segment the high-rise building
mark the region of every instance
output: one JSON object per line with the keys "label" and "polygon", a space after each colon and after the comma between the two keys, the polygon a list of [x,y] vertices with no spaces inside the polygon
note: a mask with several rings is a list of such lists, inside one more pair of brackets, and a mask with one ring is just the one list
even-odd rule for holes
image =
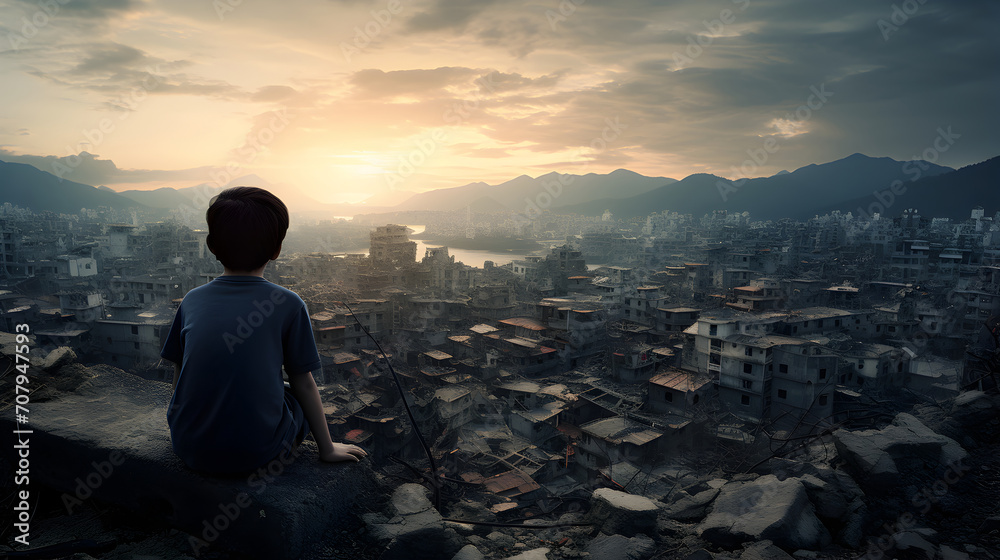
{"label": "high-rise building", "polygon": [[385,226],[379,226],[370,235],[370,256],[375,262],[395,265],[416,263],[416,243],[408,239],[407,226],[390,224]]}

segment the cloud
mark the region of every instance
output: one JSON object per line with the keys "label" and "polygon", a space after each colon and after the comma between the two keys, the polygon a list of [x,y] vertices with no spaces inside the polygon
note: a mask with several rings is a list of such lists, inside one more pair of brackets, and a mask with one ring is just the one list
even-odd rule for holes
{"label": "cloud", "polygon": [[245,99],[251,96],[241,88],[221,80],[206,78],[179,71],[192,65],[191,60],[168,60],[151,55],[135,47],[109,41],[46,46],[32,52],[33,63],[23,66],[26,73],[62,87],[94,92],[103,95],[102,107],[120,110],[131,110],[131,103],[122,100],[137,90],[150,95],[191,95],[232,99]]}
{"label": "cloud", "polygon": [[12,4],[30,15],[41,11],[50,17],[71,18],[78,18],[88,20],[92,20],[113,18],[137,10],[143,6],[146,2],[130,0],[60,0],[55,4],[44,5],[36,0],[15,0]]}
{"label": "cloud", "polygon": [[85,76],[96,75],[114,75],[126,70],[140,67],[144,65],[152,65],[163,61],[151,58],[144,52],[133,47],[116,43],[90,45],[83,53],[83,58],[69,73]]}
{"label": "cloud", "polygon": [[447,87],[468,82],[477,75],[477,71],[471,68],[453,67],[441,67],[433,69],[416,69],[385,72],[378,69],[369,69],[358,71],[351,76],[351,84],[355,86],[357,95],[363,96],[392,97],[397,97],[409,95],[425,95],[443,92]]}
{"label": "cloud", "polygon": [[[129,0],[71,0],[59,2],[59,9],[66,15],[75,17],[92,19],[114,17],[135,10],[144,4],[145,2]],[[27,9],[37,10],[39,6],[38,1],[28,0],[16,0]]]}
{"label": "cloud", "polygon": [[474,2],[463,0],[436,0],[426,9],[411,17],[407,23],[408,31],[415,32],[462,31],[470,22],[479,17],[492,6],[498,4],[500,0],[481,0]]}
{"label": "cloud", "polygon": [[250,95],[250,100],[257,102],[270,102],[283,101],[294,96],[298,93],[294,88],[282,85],[263,86]]}

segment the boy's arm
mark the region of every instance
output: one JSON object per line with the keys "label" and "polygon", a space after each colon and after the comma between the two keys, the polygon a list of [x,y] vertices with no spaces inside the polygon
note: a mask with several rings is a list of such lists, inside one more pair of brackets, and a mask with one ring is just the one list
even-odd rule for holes
{"label": "boy's arm", "polygon": [[321,459],[328,462],[351,461],[357,461],[367,456],[367,452],[357,446],[333,442],[329,434],[329,429],[318,390],[311,372],[288,376],[290,387],[293,395],[303,408],[305,418],[317,443]]}

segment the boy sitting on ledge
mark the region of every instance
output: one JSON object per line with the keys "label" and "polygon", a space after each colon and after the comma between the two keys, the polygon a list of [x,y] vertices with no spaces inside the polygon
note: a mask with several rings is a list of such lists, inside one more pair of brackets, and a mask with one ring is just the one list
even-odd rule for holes
{"label": "boy sitting on ledge", "polygon": [[[205,285],[190,290],[181,301],[160,356],[174,363],[174,391],[167,414],[174,452],[192,469],[214,474],[234,474],[251,472],[298,445],[311,429],[323,462],[357,461],[368,454],[358,446],[332,442],[319,394],[312,372],[322,368],[306,306],[296,293],[262,278],[267,261],[277,259],[290,221],[286,206],[270,192],[254,187],[233,187],[213,198],[206,213],[209,232],[206,241],[209,249],[224,266],[224,274]],[[282,365],[288,377],[289,389],[282,380]]]}

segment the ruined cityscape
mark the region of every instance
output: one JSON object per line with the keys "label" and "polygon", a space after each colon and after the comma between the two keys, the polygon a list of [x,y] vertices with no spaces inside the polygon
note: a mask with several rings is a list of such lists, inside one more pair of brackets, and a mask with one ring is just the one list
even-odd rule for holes
{"label": "ruined cityscape", "polygon": [[[326,518],[322,529],[282,529],[292,542],[267,534],[289,557],[699,559],[862,558],[997,558],[1000,550],[1000,418],[997,380],[1000,315],[1000,215],[974,206],[963,220],[939,218],[930,207],[859,216],[837,211],[805,220],[756,220],[748,213],[716,211],[700,216],[661,210],[640,218],[478,210],[370,215],[293,224],[279,258],[268,265],[264,278],[295,291],[306,301],[324,368],[315,374],[333,439],[363,446],[370,458],[354,467],[326,466],[328,481],[350,472],[362,496],[336,512],[276,504],[276,515]],[[252,530],[228,531],[211,521],[217,501],[187,524],[146,494],[171,493],[180,484],[141,461],[144,428],[163,420],[173,366],[158,354],[184,293],[221,275],[223,269],[205,245],[206,230],[189,227],[180,217],[146,220],[140,213],[101,208],[74,214],[38,213],[6,203],[0,210],[2,352],[11,372],[18,325],[30,325],[34,427],[99,450],[81,454],[97,473],[119,443],[133,474],[92,479],[35,458],[32,474],[51,488],[34,530],[55,532],[65,542],[81,532],[133,543],[132,555],[106,556],[97,548],[62,549],[75,558],[237,557],[253,542]],[[460,262],[450,248],[410,239],[418,235],[493,248],[515,239],[539,248],[509,257],[495,249],[474,266]],[[87,440],[88,419],[101,417],[129,435]],[[59,399],[80,390],[88,410],[75,410]],[[107,518],[133,524],[127,537],[108,528]],[[286,483],[322,494],[315,480]],[[71,529],[83,515],[91,529]],[[5,406],[13,406],[14,389],[5,392]]]}

